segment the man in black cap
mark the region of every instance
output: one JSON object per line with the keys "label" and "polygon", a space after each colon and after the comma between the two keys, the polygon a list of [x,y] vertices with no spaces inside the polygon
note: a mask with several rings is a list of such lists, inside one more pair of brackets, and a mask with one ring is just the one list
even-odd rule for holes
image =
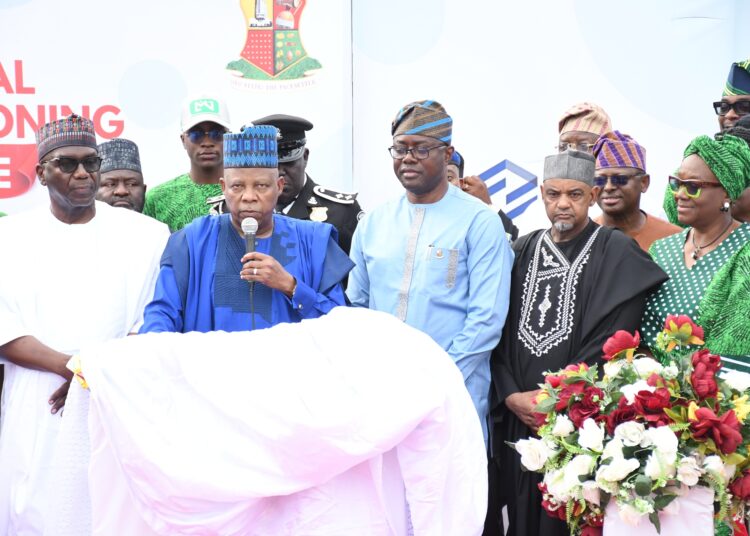
{"label": "man in black cap", "polygon": [[306,146],[306,131],[313,129],[313,124],[304,118],[282,114],[275,114],[253,121],[253,125],[272,125],[280,130],[278,149],[279,174],[284,180],[283,190],[278,199],[276,210],[292,218],[330,223],[338,230],[339,246],[349,254],[352,236],[359,220],[364,214],[356,199],[357,193],[343,193],[324,188],[313,181],[305,172],[309,156],[309,150]]}
{"label": "man in black cap", "polygon": [[116,138],[98,145],[98,152],[102,159],[100,172],[101,177],[96,199],[112,206],[126,208],[141,213],[143,209],[146,189],[142,173],[138,147],[134,142],[121,138]]}

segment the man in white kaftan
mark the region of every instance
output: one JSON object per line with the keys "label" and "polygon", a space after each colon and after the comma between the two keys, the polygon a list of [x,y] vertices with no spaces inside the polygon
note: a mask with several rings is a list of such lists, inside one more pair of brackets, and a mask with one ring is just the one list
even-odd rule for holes
{"label": "man in white kaftan", "polygon": [[62,422],[60,413],[71,377],[64,364],[83,344],[121,337],[137,331],[145,306],[152,296],[162,251],[168,237],[168,230],[164,225],[143,215],[94,201],[100,166],[93,126],[90,121],[75,115],[44,126],[38,134],[40,163],[36,171],[43,185],[49,189],[51,205],[0,220],[0,249],[6,256],[0,267],[0,360],[6,365],[0,424],[0,534],[7,536],[44,534],[47,506],[50,495],[49,482],[57,434]]}

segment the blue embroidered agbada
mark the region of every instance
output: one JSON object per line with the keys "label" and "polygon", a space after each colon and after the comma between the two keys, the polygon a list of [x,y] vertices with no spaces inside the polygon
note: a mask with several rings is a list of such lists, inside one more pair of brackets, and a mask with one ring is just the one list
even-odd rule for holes
{"label": "blue embroidered agbada", "polygon": [[[240,278],[241,260],[245,253],[245,242],[232,225],[229,213],[221,216],[209,216],[197,219],[180,231],[171,236],[163,255],[153,301],[146,307],[143,326],[139,332],[243,331],[252,329],[249,283]],[[274,228],[271,237],[256,239],[256,251],[273,256],[298,282],[295,292],[291,299],[279,291],[255,282],[254,294],[255,330],[286,322],[297,322],[303,319],[322,316],[335,307],[346,303],[341,283],[354,265],[336,242],[336,230],[329,224],[291,219],[280,215],[274,215]]]}

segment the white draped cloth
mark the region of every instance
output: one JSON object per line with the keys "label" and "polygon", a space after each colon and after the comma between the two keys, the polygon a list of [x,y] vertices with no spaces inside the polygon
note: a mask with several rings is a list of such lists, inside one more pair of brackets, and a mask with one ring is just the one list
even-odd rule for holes
{"label": "white draped cloth", "polygon": [[[153,294],[161,254],[169,235],[167,227],[146,216],[97,202],[96,216],[87,224],[67,225],[56,219],[47,207],[0,219],[0,346],[28,334],[60,352],[73,353],[84,344],[124,336],[140,326],[143,310]],[[48,399],[65,381],[54,373],[26,369],[0,359],[5,365],[5,378],[2,396],[2,416],[0,420],[0,536],[34,536],[43,534],[49,497],[48,481],[52,472],[56,438],[61,424],[60,415],[51,415]]]}
{"label": "white draped cloth", "polygon": [[[91,533],[99,535],[137,536],[166,535],[350,536],[355,535],[479,535],[482,531],[487,502],[486,455],[481,427],[462,377],[452,360],[431,338],[387,314],[363,309],[339,307],[324,317],[252,332],[230,333],[147,334],[88,347],[81,352],[82,370],[91,391],[72,391],[65,416],[71,433],[62,432],[60,448],[71,452],[71,467],[87,466],[91,505]],[[55,489],[81,506],[87,504],[79,479],[79,489]],[[88,406],[89,460],[83,459],[80,437]]]}

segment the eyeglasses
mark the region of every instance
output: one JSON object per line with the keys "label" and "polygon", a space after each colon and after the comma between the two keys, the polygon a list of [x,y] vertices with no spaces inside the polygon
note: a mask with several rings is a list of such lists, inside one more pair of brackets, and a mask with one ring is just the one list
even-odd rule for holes
{"label": "eyeglasses", "polygon": [[397,147],[393,146],[388,149],[393,159],[399,160],[405,158],[410,152],[414,158],[418,160],[423,160],[429,157],[431,151],[435,149],[446,148],[448,145],[439,145],[431,147],[413,147],[415,148]]}
{"label": "eyeglasses", "polygon": [[735,111],[734,112],[739,116],[750,114],[750,100],[739,100],[733,103],[725,101],[719,101],[712,103],[716,114],[722,116],[726,115],[730,109]]}
{"label": "eyeglasses", "polygon": [[99,171],[102,163],[102,158],[98,156],[90,156],[80,160],[69,157],[56,157],[39,163],[43,164],[55,162],[56,166],[64,173],[71,173],[77,170],[78,166],[82,164],[85,170],[90,173]]}
{"label": "eyeglasses", "polygon": [[200,142],[207,136],[209,137],[211,141],[218,142],[223,141],[223,136],[226,131],[219,129],[214,129],[206,131],[199,129],[188,130],[187,135],[188,139],[193,143],[196,144]]}
{"label": "eyeglasses", "polygon": [[560,142],[555,148],[560,152],[564,152],[570,149],[585,152],[590,152],[594,145],[593,143],[577,142]]}
{"label": "eyeglasses", "polygon": [[677,195],[681,189],[684,189],[687,196],[694,199],[699,197],[703,188],[723,187],[720,183],[700,181],[684,181],[670,175],[669,180],[669,185],[674,195]]}
{"label": "eyeglasses", "polygon": [[610,180],[613,186],[623,186],[627,185],[630,179],[643,175],[639,173],[634,175],[629,175],[595,176],[594,180],[594,184],[599,187],[604,187]]}

